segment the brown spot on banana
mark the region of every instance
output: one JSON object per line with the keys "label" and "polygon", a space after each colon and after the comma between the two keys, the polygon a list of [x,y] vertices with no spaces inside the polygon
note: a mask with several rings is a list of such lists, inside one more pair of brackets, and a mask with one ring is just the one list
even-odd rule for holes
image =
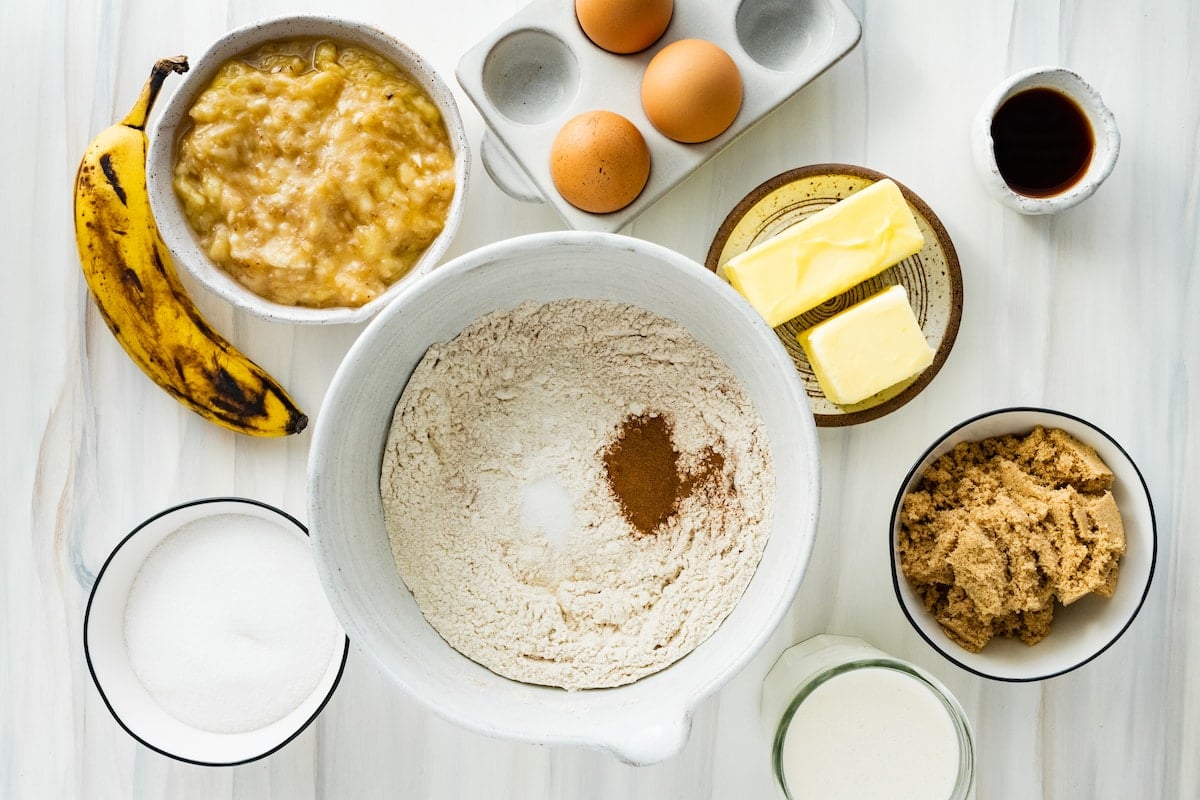
{"label": "brown spot on banana", "polygon": [[124,188],[121,184],[118,174],[112,165],[112,159],[110,154],[106,153],[99,157],[99,163],[107,182],[123,205],[127,205],[127,196]]}
{"label": "brown spot on banana", "polygon": [[122,272],[123,281],[128,285],[134,288],[134,290],[140,293],[143,291],[143,285],[136,271],[130,268],[125,268]]}

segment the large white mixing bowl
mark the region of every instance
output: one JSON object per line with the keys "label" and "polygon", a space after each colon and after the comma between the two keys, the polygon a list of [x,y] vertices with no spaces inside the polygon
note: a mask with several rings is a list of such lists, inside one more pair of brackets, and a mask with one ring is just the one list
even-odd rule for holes
{"label": "large white mixing bowl", "polygon": [[[686,744],[693,709],[742,668],[771,633],[791,603],[807,565],[815,535],[819,498],[819,477],[815,428],[802,383],[776,335],[736,292],[697,263],[663,247],[613,234],[561,232],[519,237],[467,253],[412,284],[378,315],[351,349],[334,378],[316,421],[309,466],[309,523],[319,569],[333,607],[349,636],[405,689],[447,719],[488,735],[548,744],[573,744],[606,748],[628,763],[649,764],[677,754]],[[717,631],[690,654],[661,671],[622,687],[574,692],[517,682],[497,675],[453,650],[426,622],[396,570],[386,534],[378,485],[383,451],[396,403],[412,371],[431,344],[450,339],[481,315],[529,300],[544,302],[567,298],[602,299],[629,303],[677,321],[723,358],[747,391],[766,427],[774,459],[776,490],[773,527],[761,562],[743,597]]]}

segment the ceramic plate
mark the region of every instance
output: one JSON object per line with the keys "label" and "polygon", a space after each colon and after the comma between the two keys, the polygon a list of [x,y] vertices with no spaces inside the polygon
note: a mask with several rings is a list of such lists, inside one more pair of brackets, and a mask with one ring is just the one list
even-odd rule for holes
{"label": "ceramic plate", "polygon": [[[897,181],[926,240],[922,250],[861,284],[775,329],[804,381],[817,426],[846,426],[876,419],[904,405],[924,389],[940,369],[952,347],[958,331],[962,305],[961,271],[955,249],[943,225],[925,202]],[[904,285],[926,340],[935,351],[934,362],[922,373],[854,405],[837,405],[826,398],[796,337],[798,333],[893,284]],[[862,167],[838,164],[823,164],[798,168],[773,177],[754,189],[732,210],[718,230],[705,261],[707,268],[715,271],[728,260],[824,208],[887,176]]]}

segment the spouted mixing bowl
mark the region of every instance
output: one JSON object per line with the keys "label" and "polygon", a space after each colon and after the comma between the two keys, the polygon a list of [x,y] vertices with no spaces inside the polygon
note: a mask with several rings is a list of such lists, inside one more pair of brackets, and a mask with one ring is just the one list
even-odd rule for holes
{"label": "spouted mixing bowl", "polygon": [[[467,253],[407,287],[368,326],[336,373],[316,423],[309,466],[309,518],[318,566],[333,607],[352,640],[403,688],[447,719],[488,735],[548,744],[575,744],[608,749],[627,762],[644,764],[665,760],[685,747],[693,710],[748,662],[787,611],[806,568],[815,534],[819,497],[816,428],[795,368],[774,333],[737,293],[697,263],[661,246],[614,234],[561,232],[522,236]],[[689,654],[657,673],[615,688],[572,691],[520,683],[495,674],[452,649],[425,620],[394,566],[384,521],[379,486],[382,455],[396,403],[412,371],[430,345],[450,339],[479,316],[528,301],[547,302],[571,297],[629,303],[678,322],[723,359],[743,386],[763,421],[773,455],[776,490],[772,527],[764,555],[743,596],[715,633]]]}

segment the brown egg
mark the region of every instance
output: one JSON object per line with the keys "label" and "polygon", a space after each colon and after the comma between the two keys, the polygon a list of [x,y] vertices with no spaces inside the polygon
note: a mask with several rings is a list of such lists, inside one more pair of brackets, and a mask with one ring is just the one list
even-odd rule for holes
{"label": "brown egg", "polygon": [[592,213],[608,213],[625,207],[638,196],[646,184],[650,169],[650,153],[644,138],[636,126],[625,117],[610,111],[596,110],[577,115],[564,124],[553,141],[550,153],[550,174],[557,190],[572,205]]}
{"label": "brown egg", "polygon": [[603,49],[614,53],[625,54],[637,52],[648,47],[660,38],[667,28],[673,13],[673,0],[575,0],[576,16],[584,32],[592,42]]}
{"label": "brown egg", "polygon": [[685,143],[698,143],[714,138],[726,130],[737,115],[743,97],[743,85],[736,63],[722,48],[708,41],[697,39],[684,39],[669,44],[656,54],[644,71],[641,89],[643,109],[653,126],[668,138]]}

